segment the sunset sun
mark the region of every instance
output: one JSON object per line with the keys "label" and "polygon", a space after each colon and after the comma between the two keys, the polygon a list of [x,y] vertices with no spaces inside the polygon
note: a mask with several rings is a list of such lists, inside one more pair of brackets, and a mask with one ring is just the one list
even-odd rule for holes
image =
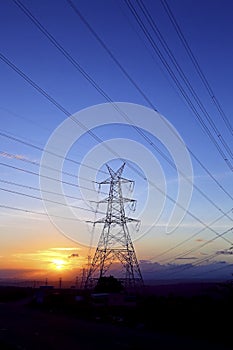
{"label": "sunset sun", "polygon": [[55,259],[51,262],[53,263],[53,268],[57,270],[63,270],[65,268],[66,264],[66,262],[64,260],[60,259]]}

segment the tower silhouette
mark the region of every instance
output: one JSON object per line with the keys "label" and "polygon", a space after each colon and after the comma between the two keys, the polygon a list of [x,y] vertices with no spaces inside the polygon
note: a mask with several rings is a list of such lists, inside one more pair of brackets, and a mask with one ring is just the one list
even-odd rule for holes
{"label": "tower silhouette", "polygon": [[133,183],[133,181],[122,177],[122,174],[125,166],[125,162],[117,171],[114,171],[107,165],[110,177],[98,184],[101,185],[109,185],[109,192],[108,197],[97,203],[106,203],[107,207],[105,217],[94,222],[93,224],[103,224],[103,227],[97,247],[88,272],[85,285],[86,288],[91,288],[96,280],[98,280],[103,277],[106,277],[110,267],[114,262],[121,263],[124,273],[123,277],[119,279],[126,289],[133,288],[143,285],[143,280],[132,241],[129,232],[127,223],[132,222],[137,222],[139,221],[125,216],[125,204],[130,203],[135,208],[136,201],[132,199],[123,197],[122,188],[122,184],[129,183]]}

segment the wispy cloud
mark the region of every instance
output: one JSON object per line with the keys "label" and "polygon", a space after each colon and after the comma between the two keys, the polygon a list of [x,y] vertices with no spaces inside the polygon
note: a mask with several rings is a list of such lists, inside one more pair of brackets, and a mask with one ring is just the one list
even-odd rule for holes
{"label": "wispy cloud", "polygon": [[71,254],[68,258],[74,258],[79,257],[79,254],[75,253]]}
{"label": "wispy cloud", "polygon": [[68,251],[74,251],[74,254],[77,249],[75,248],[64,248],[60,247],[62,248],[52,248],[45,250],[39,250],[34,252],[18,253],[13,255],[14,257],[24,259],[28,259],[36,261],[49,261],[52,259],[61,258],[61,257],[65,258],[69,256],[65,253]]}
{"label": "wispy cloud", "polygon": [[27,162],[38,164],[38,161],[39,163],[40,159],[32,159],[29,157],[25,155],[21,154],[14,154],[3,151],[1,152],[0,153],[0,157],[4,157],[4,158],[20,160],[29,161]]}
{"label": "wispy cloud", "polygon": [[77,252],[78,248],[76,247],[53,247],[48,249],[43,250],[39,250],[32,252],[24,252],[20,253],[12,254],[12,257],[15,262],[19,261],[21,265],[25,265],[25,267],[34,265],[33,266],[42,268],[46,269],[51,269],[55,266],[62,265],[63,268],[66,267],[66,269],[71,270],[76,267],[77,259],[80,266],[86,262],[86,257],[82,256]]}
{"label": "wispy cloud", "polygon": [[55,251],[73,251],[80,250],[80,248],[74,247],[57,247],[53,248],[50,248],[50,250]]}
{"label": "wispy cloud", "polygon": [[192,256],[194,257],[179,257],[175,259],[177,260],[194,260],[198,258],[196,257]]}
{"label": "wispy cloud", "polygon": [[233,247],[230,248],[225,250],[221,250],[216,252],[217,255],[233,255]]}
{"label": "wispy cloud", "polygon": [[190,257],[176,260],[187,260],[189,261],[180,264],[176,263],[165,264],[161,264],[157,262],[151,262],[148,260],[144,260],[140,261],[140,265],[143,276],[145,280],[147,279],[160,281],[164,280],[169,281],[180,279],[185,280],[187,279],[190,280],[193,278],[215,279],[213,278],[222,279],[227,279],[232,270],[232,264],[229,264],[225,261],[208,261],[206,260],[205,264],[200,264],[196,265],[196,263],[189,262],[190,259],[197,261],[196,257]]}
{"label": "wispy cloud", "polygon": [[12,154],[5,152],[0,152],[0,156],[5,158],[14,159],[22,160],[23,159],[28,159],[25,155],[19,154]]}

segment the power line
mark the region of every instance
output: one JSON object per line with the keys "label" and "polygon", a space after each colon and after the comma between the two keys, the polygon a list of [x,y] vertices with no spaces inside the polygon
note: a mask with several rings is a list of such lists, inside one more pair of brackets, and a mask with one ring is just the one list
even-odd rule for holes
{"label": "power line", "polygon": [[209,261],[214,259],[216,257],[216,253],[212,253],[211,255],[208,255],[208,257],[206,257],[202,259],[201,259],[197,262],[194,263],[190,265],[181,266],[183,267],[178,269],[180,270],[175,271],[171,271],[172,276],[173,275],[178,273],[187,269],[194,268],[194,267],[199,265],[205,262],[209,262]]}
{"label": "power line", "polygon": [[196,157],[192,151],[187,147],[188,150],[192,156],[196,161],[205,171],[208,175],[218,186],[231,200],[233,200],[233,196],[227,191],[215,177],[203,164],[198,158],[199,157]]}
{"label": "power line", "polygon": [[126,3],[129,8],[129,9],[147,38],[153,48],[172,79],[175,83],[182,95],[185,99],[188,105],[191,109],[194,114],[197,118],[205,131],[214,144],[220,154],[227,165],[230,169],[232,172],[233,170],[233,166],[213,136],[208,127],[207,127],[199,113],[187,94],[179,81],[171,68],[164,57],[161,51],[155,42],[145,26],[142,20],[139,16],[136,10],[129,0],[125,0]]}
{"label": "power line", "polygon": [[[167,253],[171,251],[189,241],[199,234],[206,229],[204,228],[195,233],[191,236],[185,240],[181,242],[169,249],[160,254],[153,258],[150,259],[154,259]],[[40,191],[40,189],[34,187],[21,184],[14,182],[1,179],[0,178],[0,182],[1,182],[12,185],[21,187],[38,191]],[[208,225],[212,225],[227,215],[225,213],[215,220],[210,224]],[[49,193],[51,194],[58,195],[62,196],[62,195],[55,192],[49,191],[44,190],[43,192]],[[71,198],[77,200],[82,200],[82,198],[66,195],[67,198]],[[230,209],[227,213],[227,214],[233,211]],[[166,258],[165,260],[167,260]],[[96,211],[95,212],[96,214]]]}
{"label": "power line", "polygon": [[[12,0],[25,14],[36,26],[49,40],[68,60],[91,84],[103,97],[113,105],[116,110],[121,112],[121,114],[123,113],[108,95],[91,77],[81,66],[58,42],[47,30],[35,17],[19,0]],[[91,131],[83,124],[74,118],[71,113],[70,113],[60,104],[53,98],[42,89],[25,74],[19,69],[3,55],[0,52],[0,58],[14,70],[29,83],[45,97],[49,99],[49,101],[53,103],[56,107],[64,113],[84,130],[89,134],[99,143],[104,142],[96,134]],[[120,156],[109,147],[109,146],[105,144],[104,147],[109,150],[116,156],[118,157]]]}
{"label": "power line", "polygon": [[[226,265],[213,269],[207,271],[201,272],[201,274],[210,273],[221,270],[227,268],[231,267],[232,265],[233,267],[233,264],[226,264]],[[217,252],[216,253],[216,254],[221,255],[221,253]],[[225,250],[224,250],[222,254],[225,254],[223,253],[227,251]],[[232,254],[233,254],[232,250],[231,253]]]}
{"label": "power line", "polygon": [[[51,151],[49,151],[27,141],[25,141],[23,140],[8,134],[0,132],[0,136],[5,137],[12,140],[23,144],[27,146],[32,147],[43,152],[48,153],[63,160],[65,159],[66,160],[78,165],[83,165],[83,166],[93,170],[97,170],[101,172],[106,174],[106,172],[102,170],[97,169],[93,167],[82,163],[77,161],[60,155]],[[103,141],[102,139],[101,142]],[[70,117],[72,117],[71,115]]]}
{"label": "power line", "polygon": [[[95,191],[95,190],[90,188],[78,185],[76,183],[72,183],[67,181],[62,180],[53,178],[45,175],[40,174],[40,177],[46,178],[46,179],[54,181],[63,183],[63,184],[71,186],[77,188],[81,188],[87,190],[96,192]],[[27,173],[31,175],[34,175],[39,176],[39,174],[30,170],[25,169],[23,168],[17,167],[1,162],[0,161],[0,166],[3,166],[20,171]]]}
{"label": "power line", "polygon": [[[0,204],[0,207],[4,209],[7,209],[17,211],[24,212],[32,214],[40,215],[48,217],[48,215],[47,213],[43,213],[35,211],[22,208],[16,207]],[[71,218],[65,217],[58,215],[60,216],[54,215],[49,215],[49,216],[58,218],[68,220],[77,222],[77,221],[81,222],[85,222],[86,224],[86,220],[84,220],[76,218]],[[70,237],[69,239],[71,239]]]}
{"label": "power line", "polygon": [[[114,56],[108,48],[103,41],[97,34],[89,24],[71,0],[67,0],[68,2],[75,12],[82,20],[84,22],[95,37],[100,43],[108,53],[110,56],[131,82],[142,95],[153,109],[156,110],[154,106],[151,102],[135,82],[129,75],[127,72],[120,63]],[[56,40],[45,28],[19,0],[13,0],[20,8],[34,23],[46,36],[65,56],[72,64],[77,63],[68,53]],[[109,96],[101,89],[101,92],[102,96],[104,92],[105,99],[107,96],[107,100],[113,103],[113,102]],[[146,139],[144,134],[141,132],[139,133]],[[92,78],[91,82],[93,86],[93,81]],[[80,68],[80,66],[78,63],[78,68]],[[151,144],[151,140],[149,140],[150,145]],[[139,132],[138,128],[135,129]],[[95,83],[94,81],[95,85],[98,85]],[[219,187],[222,188],[222,186]],[[83,73],[83,68],[82,71]],[[88,77],[91,78],[90,76]]]}
{"label": "power line", "polygon": [[[212,229],[209,225],[206,224],[196,216],[193,214],[188,210],[187,209],[187,213],[196,220],[200,223],[206,228],[213,232],[214,233],[219,237],[221,237],[216,230]],[[0,165],[11,168],[21,171],[38,176],[38,174],[34,172],[20,168],[10,165],[0,162]],[[51,180],[56,181],[63,182],[61,183],[67,184],[71,186],[77,187],[78,185],[64,181],[59,180],[46,176],[42,176],[44,177]],[[223,239],[232,245],[233,243],[224,237],[222,237]],[[167,194],[167,196],[171,201],[175,202],[175,200],[169,196]],[[183,209],[182,206],[177,203],[177,205]],[[161,192],[162,192],[158,187],[156,188]],[[89,190],[91,190],[90,188]]]}
{"label": "power line", "polygon": [[48,128],[40,123],[41,122],[36,121],[21,115],[7,108],[0,106],[0,110],[2,110],[2,111],[7,113],[8,114],[9,114],[15,118],[16,118],[26,121],[28,123],[35,125],[35,126],[47,131],[51,132],[50,128]]}
{"label": "power line", "polygon": [[178,269],[180,270],[175,271],[171,271],[172,276],[173,275],[188,269],[193,268],[199,265],[205,263],[203,262],[208,262],[214,259],[215,257],[216,259],[216,253],[214,253],[212,254],[207,256],[207,257],[200,260],[190,265],[186,265],[181,268]]}
{"label": "power line", "polygon": [[[189,254],[201,249],[202,248],[207,245],[213,242],[217,239],[219,238],[223,238],[227,233],[232,232],[233,228],[232,226],[230,229],[228,229],[222,233],[217,236],[216,236],[213,238],[208,240],[202,244],[197,247],[193,248],[189,250],[184,253],[176,255],[173,259],[169,260],[169,263],[173,262],[179,258],[183,258],[187,256]],[[228,242],[229,244],[229,241]]]}
{"label": "power line", "polygon": [[[200,230],[196,233],[187,239],[181,242],[174,247],[166,251],[158,256],[163,255],[168,252],[185,243],[190,240],[195,236],[206,229],[206,227]],[[37,175],[38,175],[37,173],[20,168],[12,166],[9,165],[4,163],[0,163],[0,165],[6,166],[17,170],[23,171],[30,174]],[[227,214],[231,212],[232,209],[227,212],[228,213],[223,214],[220,218],[216,219],[213,223],[212,222],[209,226],[216,222],[221,218],[225,216],[229,217]],[[69,185],[74,186],[78,186],[78,185],[62,181],[60,182],[62,182]],[[58,181],[60,180],[54,179],[49,177],[49,179],[54,181]],[[19,186],[23,186],[15,183],[14,183],[10,182],[13,184]],[[26,187],[33,188],[25,185],[22,187]],[[76,199],[79,199],[75,197],[73,197]],[[53,193],[56,194],[54,191]],[[0,181],[2,182],[1,179]],[[230,219],[232,220],[231,217]],[[46,178],[48,178],[47,176]],[[34,187],[33,189],[35,189]],[[91,190],[90,188],[89,190]],[[53,192],[49,192],[51,193]]]}
{"label": "power line", "polygon": [[[103,143],[103,140],[101,139],[94,133],[90,130],[82,123],[76,119],[75,118],[70,112],[59,103],[50,95],[31,79],[15,65],[4,55],[0,52],[0,59],[3,61],[12,69],[18,74],[25,80],[35,89],[53,104],[63,113],[80,127],[85,131],[94,139],[99,143]],[[112,152],[113,154],[118,156],[118,154],[105,144],[104,147]],[[16,0],[11,0],[14,1]]]}
{"label": "power line", "polygon": [[[31,195],[21,192],[10,190],[11,189],[0,188],[0,191],[4,191],[5,192],[14,194],[19,195],[30,198],[34,199],[48,202],[64,206],[72,208],[86,211],[94,213],[95,211],[96,210],[80,207],[82,206],[75,206],[70,204],[66,204],[61,202],[56,201],[43,198]],[[98,213],[102,214],[106,214],[104,212],[98,211]]]}
{"label": "power line", "polygon": [[[19,195],[21,195],[35,199],[42,200],[42,198],[30,195],[25,194],[21,192],[18,192],[0,188],[0,190]],[[3,180],[0,179],[0,182],[3,182],[8,184],[12,184],[18,186],[35,190],[40,190],[34,187],[24,185],[9,181]],[[195,236],[204,230],[205,229],[202,229],[181,243],[172,248],[173,249],[193,238]],[[87,209],[80,207],[70,205],[65,205],[72,207],[72,208],[81,209],[94,212],[94,210]],[[56,201],[46,200],[46,201],[62,205],[64,205],[66,204],[62,203]],[[183,256],[184,256],[195,250],[191,250],[182,255]],[[215,223],[217,221],[225,215],[223,215],[212,223],[211,224]],[[16,170],[21,170],[25,171],[24,169],[20,168],[13,167],[14,168],[18,169]],[[80,199],[76,197],[66,196],[68,197],[81,200]],[[57,193],[49,191],[45,191],[53,194],[57,194]],[[0,165],[3,165],[8,166],[7,164],[0,163]],[[98,213],[103,214],[104,214],[104,212],[98,211]],[[199,247],[197,248],[199,249],[203,246]],[[13,168],[11,167],[13,166],[9,166],[9,167]],[[165,252],[165,253],[169,251],[169,250]],[[231,211],[230,209],[229,213]],[[214,240],[213,238],[212,242]],[[204,246],[206,244],[205,242]],[[180,256],[179,254],[178,257]]]}
{"label": "power line", "polygon": [[15,182],[2,179],[0,179],[0,182],[4,183],[8,185],[11,185],[24,188],[27,189],[40,192],[43,192],[56,195],[58,196],[62,196],[68,198],[74,199],[76,200],[83,201],[83,198],[72,196],[66,194],[65,196],[62,194],[47,190],[42,190],[38,188],[32,186],[21,184]]}
{"label": "power line", "polygon": [[[173,275],[179,273],[181,271],[188,269],[193,268],[198,265],[202,264],[204,262],[209,261],[215,258],[216,256],[216,252],[202,259],[200,259],[194,263],[188,265],[184,265],[184,266],[178,268],[178,270],[172,271],[170,271],[169,276],[170,274]],[[231,228],[223,232],[221,235],[222,236],[228,233],[233,230],[233,227],[231,227]],[[216,237],[212,239],[206,242],[205,241],[205,245],[212,242],[213,241],[219,237]],[[177,269],[177,266],[175,266],[174,269]],[[174,259],[171,261],[173,262],[176,260]]]}
{"label": "power line", "polygon": [[[0,54],[0,58],[16,72],[23,78],[39,92],[58,108],[60,110],[64,113],[70,118],[87,132],[97,141],[100,143],[102,140],[92,132],[86,128],[87,127],[78,121],[72,116],[70,114],[66,109],[53,98],[45,91],[41,88],[34,82],[24,73],[17,67],[4,56],[5,55]],[[167,195],[167,198],[177,205],[179,207],[184,210],[192,217],[206,227],[207,227],[216,234],[218,235],[218,233],[207,225],[195,215],[175,201],[171,196]],[[127,165],[131,168],[142,177],[144,178],[141,173],[137,171],[137,169],[129,164]],[[113,154],[118,156],[119,157],[120,156],[109,147],[107,147]],[[154,184],[152,185],[157,188],[157,190],[164,194],[164,193],[159,187]],[[114,103],[113,105],[119,110],[117,106]],[[16,0],[12,1],[16,2]],[[135,129],[139,130],[138,128]]]}
{"label": "power line", "polygon": [[63,160],[65,160],[78,165],[81,165],[92,170],[97,170],[100,172],[104,174],[108,174],[105,171],[101,170],[81,162],[79,162],[71,158],[65,157],[60,155],[56,153],[43,148],[36,145],[27,141],[25,141],[23,140],[3,132],[0,132],[0,136],[4,137],[9,139],[20,143],[38,150],[52,155]]}
{"label": "power line", "polygon": [[[119,109],[112,100],[99,86],[87,73],[79,64],[57,41],[47,30],[19,0],[13,0],[19,7],[31,20],[37,27],[50,41],[80,72],[95,88],[97,87],[98,92],[104,97],[119,111]],[[152,108],[157,111],[155,107],[142,90],[130,76],[120,63],[114,56],[107,46],[90,25],[71,0],[67,0],[70,5],[75,12],[81,19],[85,24],[101,45],[107,52],[124,74],[130,81],[139,92],[145,99]],[[151,140],[146,137],[144,133],[138,128],[134,126],[134,129],[158,151],[158,149]],[[124,114],[120,111],[125,119],[129,120],[128,116]],[[214,178],[216,183],[218,184],[218,182],[212,175],[211,178]],[[92,132],[90,136],[95,136]],[[97,140],[99,142],[101,141],[98,137]],[[116,152],[110,151],[116,155]],[[222,189],[222,185],[218,186]],[[205,167],[202,168],[205,170]]]}
{"label": "power line", "polygon": [[[64,171],[59,171],[59,170],[52,167],[48,166],[44,164],[40,164],[39,162],[28,159],[27,158],[19,157],[16,155],[8,152],[2,151],[0,151],[0,157],[5,157],[10,159],[14,159],[20,161],[30,164],[34,165],[51,170],[77,179],[77,175]],[[84,178],[79,176],[79,179],[86,180],[84,181],[94,183],[94,181],[89,179]],[[103,194],[107,194],[108,193],[102,192],[99,193]],[[77,186],[81,188],[82,188],[82,186],[78,185]],[[20,141],[19,139],[16,141]],[[83,187],[84,188],[86,189],[86,187]],[[80,164],[82,164],[81,162]],[[96,170],[98,170],[97,168]],[[88,168],[88,165],[87,166]],[[93,170],[93,167],[92,168]]]}
{"label": "power line", "polygon": [[201,274],[205,274],[209,273],[207,274],[214,272],[222,270],[228,268],[233,267],[233,264],[223,264],[225,265],[214,269],[213,269],[206,271],[204,271],[200,273],[199,274],[203,275]]}
{"label": "power line", "polygon": [[233,230],[233,227],[231,227],[231,228],[225,231],[221,234],[219,236],[215,236],[215,237],[203,243],[197,247],[191,249],[186,252],[179,255],[178,257],[184,257],[191,253],[192,253],[202,248],[210,243],[214,242],[217,238],[221,237],[230,232]]}
{"label": "power line", "polygon": [[[174,246],[151,258],[150,259],[150,260],[155,259],[168,253],[179,247],[184,244],[191,240],[205,230],[205,228],[203,228],[199,230],[186,239],[183,240]],[[220,220],[224,217],[225,217],[225,214],[223,214],[209,224],[209,226],[211,226],[218,222]],[[232,208],[227,212],[228,215],[231,211],[232,213],[233,208]],[[163,259],[162,262],[166,260],[168,259]],[[231,220],[233,220],[232,218]]]}
{"label": "power line", "polygon": [[[14,65],[3,55],[0,52],[0,58],[15,71],[27,81],[31,85],[39,92],[43,94],[44,97],[48,98],[50,102],[54,104],[67,115],[71,118],[71,117],[64,107],[63,107],[51,97],[41,88]],[[206,224],[194,214],[175,201],[172,197],[167,194],[166,193],[167,198],[183,210],[185,210],[190,216],[217,235],[218,235],[217,231],[216,231],[210,227]],[[144,177],[136,168],[131,165],[127,163],[130,168],[132,169],[140,176],[144,179]],[[151,185],[153,185],[160,193],[165,194],[158,186],[150,181]],[[99,143],[101,140],[92,132],[90,132],[91,136],[94,137],[94,135],[96,140],[97,138]],[[110,147],[108,147],[108,149],[119,157],[117,153],[112,151]],[[54,179],[47,176],[43,176],[45,177],[54,180]],[[27,171],[27,172],[38,175],[38,174],[31,172]],[[5,165],[6,167],[6,164],[0,163],[0,165]],[[79,185],[75,185],[73,184],[71,185],[76,187]],[[88,129],[84,126],[85,130],[87,130]],[[63,183],[67,183],[68,182],[62,181]],[[76,119],[71,119],[74,120],[76,123]],[[84,125],[81,122],[80,125]],[[15,167],[11,167],[16,169],[18,169]],[[23,170],[21,169],[17,168],[19,169],[17,170]],[[225,237],[224,240],[226,240]],[[232,244],[231,241],[230,244]]]}
{"label": "power line", "polygon": [[[84,23],[95,38],[108,54],[110,57],[122,72],[128,79],[137,90],[144,98],[153,110],[157,111],[154,105],[138,85],[132,78],[124,68],[117,58],[113,54],[110,50],[105,43],[93,28],[77,7],[75,5],[72,0],[67,0],[67,1],[76,14],[77,14],[83,23]],[[144,134],[139,128],[135,128],[138,133],[161,155],[174,169],[176,167],[167,156],[153,143],[151,139]],[[224,192],[230,198],[233,200],[233,196],[230,195],[223,187],[219,182],[208,170],[193,153],[187,146],[190,153],[199,164],[212,179]],[[197,190],[197,187],[194,183],[194,186]]]}
{"label": "power line", "polygon": [[[64,48],[60,45],[53,35],[50,34],[47,30],[35,17],[29,10],[26,6],[23,5],[21,1],[17,0],[12,0],[25,14],[36,26],[48,39],[70,62],[95,88],[100,94],[108,100],[109,100],[109,96],[101,89],[91,77],[81,66]],[[70,117],[71,113],[68,113],[68,117]],[[66,109],[65,112],[67,112]]]}
{"label": "power line", "polygon": [[[212,200],[194,183],[193,183],[193,187],[210,203],[217,209],[222,212],[224,211]],[[6,137],[13,140],[27,145],[28,146],[38,149],[43,150],[43,149],[28,142],[26,142],[18,138],[0,132],[0,136]],[[172,168],[176,170],[176,167],[174,163],[155,145],[154,146],[154,147],[157,151],[169,164]],[[16,157],[17,160],[19,160],[36,165],[40,166],[39,162],[29,160],[24,158],[20,158]],[[85,164],[73,160],[68,158],[65,159],[76,163],[77,164],[81,164],[89,168],[98,170],[94,168]],[[44,165],[40,165],[43,167],[54,171],[58,171],[58,170],[51,167]],[[48,151],[44,151],[50,153],[58,157],[63,159],[63,157],[53,152]],[[76,175],[72,174],[62,171],[62,173],[69,176],[76,177]],[[5,154],[11,156],[9,157],[13,157],[15,156],[10,153],[6,152],[3,152],[3,156]],[[233,201],[233,197],[227,192],[223,189],[223,190]],[[190,183],[192,183],[191,179],[185,179]],[[83,180],[92,182],[92,180],[85,179]],[[221,188],[223,187],[220,184]],[[183,172],[182,175],[184,175]],[[1,156],[1,151],[0,154]]]}
{"label": "power line", "polygon": [[154,105],[151,104],[151,102],[147,96],[139,86],[132,78],[128,73],[126,70],[116,58],[108,47],[96,32],[89,23],[79,10],[71,0],[66,0],[73,10],[79,17],[82,21],[88,28],[89,30],[95,38],[100,44],[108,54],[114,62],[136,89],[143,97],[152,108],[156,111],[157,111],[154,106]]}
{"label": "power line", "polygon": [[[197,104],[205,116],[214,131],[214,132],[221,143],[231,158],[233,158],[233,154],[230,148],[225,141],[213,120],[209,113],[207,111],[188,79],[169,47],[161,33],[154,20],[148,11],[142,0],[137,0],[137,2],[140,8],[157,37],[160,43],[171,60],[178,72],[183,81],[190,92],[194,98]],[[202,122],[206,125],[202,118],[200,117]]]}
{"label": "power line", "polygon": [[187,40],[184,35],[173,13],[166,0],[160,0],[162,5],[163,5],[164,9],[168,16],[174,28],[184,47],[194,66],[209,95],[212,101],[215,105],[226,126],[232,135],[233,137],[233,128],[227,116],[224,111],[211,86],[203,72],[198,61],[190,47]]}
{"label": "power line", "polygon": [[[89,23],[86,19],[81,13],[71,0],[67,0],[67,1],[72,8],[89,30],[96,39],[105,50],[112,59],[120,69],[123,73],[130,81],[135,87],[142,95],[153,109],[156,110],[154,106],[144,93],[129,75],[122,65],[120,63],[115,57],[104,42]],[[216,180],[208,170],[204,166],[204,169],[208,174],[231,199],[233,199],[233,198],[223,187],[220,183],[216,182]],[[211,199],[205,195],[203,191],[201,191],[194,183],[194,188],[199,191],[202,195],[203,196],[219,210],[222,211]],[[166,161],[174,168],[175,166],[170,160],[167,156]],[[195,155],[195,158],[198,162],[200,165],[201,163],[197,157]],[[161,154],[161,151],[157,148],[155,149]],[[232,218],[227,215],[227,217],[231,219]],[[149,141],[151,145],[151,140],[149,140]],[[162,155],[165,158],[163,154]]]}

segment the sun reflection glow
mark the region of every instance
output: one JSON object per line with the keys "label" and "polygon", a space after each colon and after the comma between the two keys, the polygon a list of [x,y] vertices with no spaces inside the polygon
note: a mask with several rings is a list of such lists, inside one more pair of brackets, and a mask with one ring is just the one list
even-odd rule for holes
{"label": "sun reflection glow", "polygon": [[54,268],[57,270],[63,270],[65,268],[66,264],[66,262],[64,260],[60,259],[53,259],[52,263],[53,263]]}

